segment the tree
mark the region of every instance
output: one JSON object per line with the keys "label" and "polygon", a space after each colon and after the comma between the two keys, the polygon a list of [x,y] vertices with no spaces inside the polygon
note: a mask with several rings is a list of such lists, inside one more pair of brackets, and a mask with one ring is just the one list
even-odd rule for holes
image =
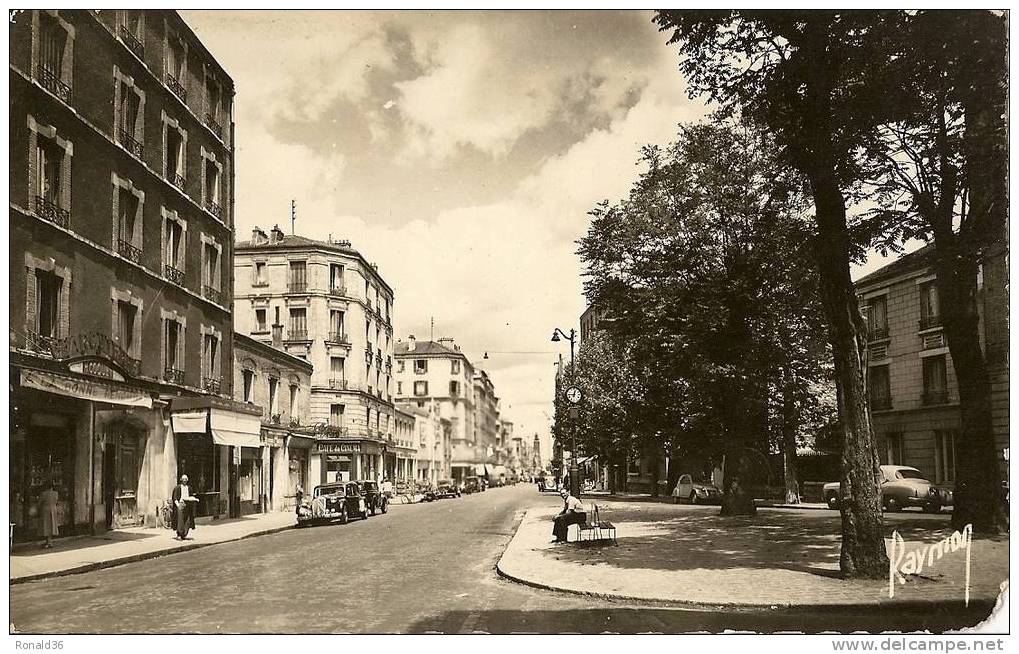
{"label": "tree", "polygon": [[794,429],[808,400],[807,385],[816,379],[824,353],[814,275],[802,265],[808,255],[809,241],[800,181],[779,163],[775,144],[745,125],[729,124],[682,126],[677,141],[667,147],[646,146],[640,161],[648,168],[622,203],[595,207],[588,235],[581,239],[579,253],[587,268],[586,289],[590,303],[611,308],[607,336],[624,348],[627,373],[639,381],[640,394],[631,395],[628,427],[634,435],[632,448],[651,456],[713,457],[726,460],[722,514],[753,514],[753,493],[767,474],[761,463],[769,446],[769,399],[780,385],[788,402],[790,424]]}
{"label": "tree", "polygon": [[1004,19],[987,11],[940,12],[903,12],[884,42],[877,85],[908,91],[889,94],[888,116],[874,145],[877,208],[861,223],[861,231],[870,234],[880,248],[897,250],[900,242],[914,237],[933,243],[941,319],[959,385],[963,447],[959,447],[953,525],[958,530],[971,523],[977,532],[995,532],[1007,527],[1008,517],[999,499],[1001,476],[997,463],[991,415],[991,384],[981,342],[977,278],[984,254],[1004,252],[1007,207],[1005,149],[1007,27]]}
{"label": "tree", "polygon": [[661,11],[654,18],[660,29],[673,31],[668,43],[680,45],[681,67],[692,95],[706,95],[725,111],[755,122],[774,134],[787,159],[808,181],[815,212],[815,254],[822,298],[833,356],[843,437],[842,460],[842,544],[839,564],[844,577],[883,578],[887,573],[888,560],[884,544],[877,456],[867,408],[866,379],[866,331],[850,276],[851,244],[846,209],[848,197],[861,178],[856,152],[874,137],[868,98],[862,97],[857,88],[867,76],[869,60],[859,55],[868,45],[875,12],[793,11]]}

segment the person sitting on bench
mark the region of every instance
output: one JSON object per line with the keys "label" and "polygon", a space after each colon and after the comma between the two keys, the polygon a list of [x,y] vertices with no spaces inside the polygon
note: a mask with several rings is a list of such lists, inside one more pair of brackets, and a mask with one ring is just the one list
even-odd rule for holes
{"label": "person sitting on bench", "polygon": [[558,543],[567,542],[568,527],[572,524],[584,524],[586,521],[586,515],[582,502],[570,494],[568,489],[563,488],[560,493],[564,501],[564,510],[554,518],[553,535],[555,539],[551,542]]}

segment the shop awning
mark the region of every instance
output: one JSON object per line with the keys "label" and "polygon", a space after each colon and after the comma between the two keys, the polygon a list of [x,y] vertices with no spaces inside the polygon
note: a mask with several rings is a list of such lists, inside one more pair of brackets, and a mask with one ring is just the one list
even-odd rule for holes
{"label": "shop awning", "polygon": [[74,378],[36,370],[22,369],[20,381],[22,386],[60,395],[98,402],[128,406],[152,408],[152,396],[145,392],[121,387],[99,381]]}
{"label": "shop awning", "polygon": [[208,432],[208,410],[201,410],[176,412],[171,414],[172,428],[175,434],[196,433],[204,434]]}
{"label": "shop awning", "polygon": [[496,472],[495,467],[489,464],[485,464],[484,466],[485,472],[489,477],[496,476]]}
{"label": "shop awning", "polygon": [[220,409],[212,408],[209,412],[209,426],[215,444],[239,447],[261,448],[260,432],[261,423],[258,417]]}
{"label": "shop awning", "polygon": [[478,464],[474,466],[475,468],[475,474],[483,477],[486,473],[486,466],[483,464]]}

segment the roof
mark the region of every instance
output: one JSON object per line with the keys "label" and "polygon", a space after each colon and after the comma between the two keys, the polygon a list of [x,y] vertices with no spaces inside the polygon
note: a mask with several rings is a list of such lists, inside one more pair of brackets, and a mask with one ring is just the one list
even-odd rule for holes
{"label": "roof", "polygon": [[412,352],[409,348],[409,342],[401,341],[394,345],[394,356],[455,356],[467,359],[463,352],[446,346],[440,343],[433,341],[415,341],[415,348]]}
{"label": "roof", "polygon": [[247,348],[255,351],[262,356],[273,359],[278,362],[282,362],[286,365],[302,368],[310,375],[313,371],[313,364],[306,360],[273,347],[249,336],[235,331],[234,338],[235,354],[239,344],[241,350]]}
{"label": "roof", "polygon": [[890,279],[899,275],[919,270],[931,266],[934,262],[935,246],[931,244],[903,256],[856,281],[855,286],[870,286]]}

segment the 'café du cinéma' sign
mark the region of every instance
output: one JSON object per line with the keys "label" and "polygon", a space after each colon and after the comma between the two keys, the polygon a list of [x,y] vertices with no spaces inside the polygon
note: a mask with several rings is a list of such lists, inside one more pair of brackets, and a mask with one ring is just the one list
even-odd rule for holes
{"label": "'caf\u00e9 du cin\u00e9ma' sign", "polygon": [[360,442],[351,442],[323,443],[321,442],[317,444],[317,451],[320,453],[357,453],[361,452]]}

